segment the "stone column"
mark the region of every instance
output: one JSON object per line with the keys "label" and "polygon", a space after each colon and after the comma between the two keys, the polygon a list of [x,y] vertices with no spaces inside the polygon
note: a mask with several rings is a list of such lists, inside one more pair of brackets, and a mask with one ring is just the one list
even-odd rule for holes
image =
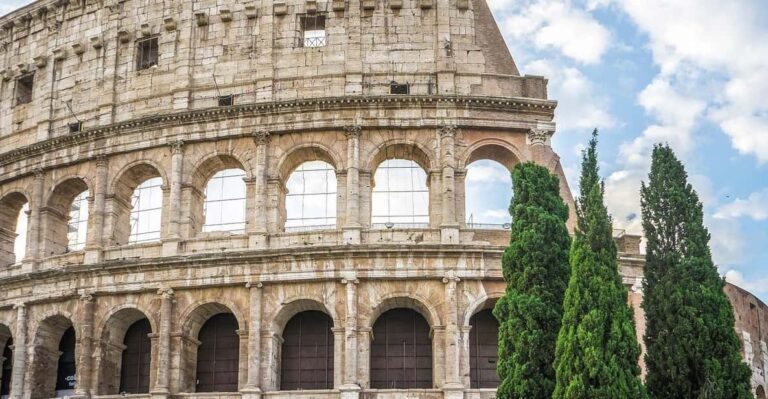
{"label": "stone column", "polygon": [[459,372],[462,384],[466,387],[471,387],[470,374],[470,351],[469,344],[470,342],[469,337],[471,329],[471,326],[460,326],[459,328],[461,332],[461,343],[460,364],[460,368]]}
{"label": "stone column", "polygon": [[345,352],[349,349],[344,347],[344,341],[345,327],[332,327],[331,330],[333,334],[334,342],[334,355],[333,362],[334,366],[333,385],[334,388],[339,388],[342,386],[345,372],[343,365],[344,362]]}
{"label": "stone column", "polygon": [[362,28],[361,1],[347,1],[347,12],[345,13],[347,42],[345,44],[345,90],[344,95],[363,95],[363,71],[361,34]]}
{"label": "stone column", "polygon": [[344,372],[340,389],[342,399],[355,399],[359,397],[360,386],[357,373],[358,366],[357,321],[357,286],[360,282],[356,278],[342,279],[342,283],[346,285],[346,316],[344,330]]}
{"label": "stone column", "polygon": [[248,364],[247,381],[245,386],[242,391],[244,399],[257,399],[261,397],[260,379],[261,349],[261,321],[263,286],[260,282],[246,284],[250,294],[250,308],[248,334]]}
{"label": "stone column", "polygon": [[27,309],[24,303],[14,306],[17,311],[16,329],[14,338],[13,361],[13,367],[11,377],[10,399],[22,399],[23,393],[27,359]]}
{"label": "stone column", "polygon": [[157,294],[161,296],[160,319],[160,323],[158,335],[158,346],[157,371],[154,388],[150,391],[153,397],[167,397],[169,393],[169,376],[171,365],[170,361],[171,333],[173,311],[174,293],[172,289],[168,288],[160,288]]}
{"label": "stone column", "polygon": [[24,269],[29,270],[35,269],[37,261],[42,258],[40,242],[42,242],[41,230],[41,209],[43,208],[45,175],[43,170],[39,168],[34,171],[34,177],[32,191],[32,198],[30,199],[27,238],[27,251],[23,260]]}
{"label": "stone column", "polygon": [[170,143],[172,151],[170,185],[168,228],[167,235],[163,240],[163,256],[176,255],[179,249],[179,243],[181,240],[180,228],[181,206],[181,190],[183,175],[183,169],[184,155],[183,150],[184,142],[181,140],[177,140]]}
{"label": "stone column", "polygon": [[255,186],[255,193],[253,214],[247,215],[248,221],[253,220],[249,229],[249,247],[262,249],[267,247],[268,227],[267,210],[268,206],[267,174],[268,152],[268,148],[270,140],[270,133],[262,129],[253,134],[254,142],[256,146],[256,165],[253,177],[253,183]]}
{"label": "stone column", "polygon": [[444,244],[454,243],[459,243],[459,225],[456,220],[455,175],[455,140],[456,126],[452,125],[444,125],[439,129],[441,144],[441,164],[442,168],[441,191],[442,212],[441,221],[441,242]]}
{"label": "stone column", "polygon": [[362,128],[360,125],[353,125],[345,128],[347,140],[347,166],[346,189],[346,224],[343,229],[344,241],[347,244],[360,244],[361,240],[360,205],[360,173],[359,169],[360,157],[360,148],[359,141]]}
{"label": "stone column", "polygon": [[76,396],[89,397],[92,392],[93,357],[93,334],[95,310],[95,304],[94,297],[89,294],[83,294],[80,298],[78,309],[79,313],[78,317],[80,324],[80,330],[77,337],[79,342],[79,350],[77,362],[76,391]]}
{"label": "stone column", "polygon": [[99,263],[102,259],[102,252],[104,244],[104,223],[106,212],[106,202],[108,163],[105,156],[98,156],[96,159],[96,175],[94,191],[91,195],[93,199],[90,205],[89,223],[87,235],[87,241],[85,251],[85,258],[84,262],[87,264]]}
{"label": "stone column", "polygon": [[459,399],[463,398],[463,391],[464,387],[461,381],[460,374],[461,332],[458,326],[458,308],[457,285],[459,280],[452,271],[442,280],[445,284],[446,317],[445,330],[445,375],[444,394],[447,399],[454,398]]}

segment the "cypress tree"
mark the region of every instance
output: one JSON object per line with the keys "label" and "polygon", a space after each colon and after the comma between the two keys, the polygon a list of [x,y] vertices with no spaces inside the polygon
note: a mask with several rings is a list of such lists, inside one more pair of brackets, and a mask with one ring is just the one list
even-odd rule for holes
{"label": "cypress tree", "polygon": [[637,341],[632,310],[627,303],[627,289],[623,286],[618,269],[616,244],[613,239],[612,221],[604,203],[604,183],[599,179],[597,155],[597,131],[595,131],[588,149],[584,151],[580,181],[581,194],[576,207],[578,219],[575,236],[570,252],[571,275],[564,299],[562,324],[557,341],[555,366],[556,372],[556,386],[553,399],[592,399],[643,398],[647,395],[640,379],[639,358],[641,351]]}
{"label": "cypress tree", "polygon": [[562,301],[569,274],[568,251],[570,240],[566,225],[569,210],[559,194],[559,179],[542,166],[530,162],[516,165],[512,174],[514,194],[509,210],[512,216],[511,239],[502,259],[503,274],[507,284],[505,294],[495,305],[494,314],[500,323],[497,371],[501,379],[497,394],[498,398],[550,399],[554,388],[555,378],[553,366],[555,341],[562,317]]}
{"label": "cypress tree", "polygon": [[750,370],[741,358],[739,341],[734,329],[734,315],[730,302],[723,291],[724,283],[713,262],[708,244],[710,236],[703,224],[703,210],[697,194],[688,182],[684,167],[669,147],[658,145],[654,148],[648,184],[643,183],[641,191],[642,220],[647,240],[643,307],[647,317],[646,341],[647,387],[651,398],[694,398],[741,399],[752,398],[750,387]]}

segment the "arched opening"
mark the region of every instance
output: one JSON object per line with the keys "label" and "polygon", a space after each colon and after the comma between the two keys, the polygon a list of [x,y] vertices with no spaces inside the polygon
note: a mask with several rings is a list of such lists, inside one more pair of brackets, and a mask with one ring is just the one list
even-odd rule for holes
{"label": "arched opening", "polygon": [[396,227],[407,228],[411,227],[416,228],[426,227],[429,223],[429,191],[426,172],[416,161],[398,158],[385,160],[377,166],[374,176],[374,187],[372,191],[371,214],[372,228],[389,228]]}
{"label": "arched opening", "polygon": [[13,341],[10,330],[6,325],[0,325],[0,398],[5,399],[10,395],[11,378],[13,369]]}
{"label": "arched opening", "polygon": [[123,392],[131,394],[149,393],[150,377],[151,349],[151,341],[149,336],[152,332],[150,323],[148,319],[144,318],[133,323],[126,332],[123,342],[124,348],[122,354],[122,359],[120,373],[120,387],[119,392]]}
{"label": "arched opening", "polygon": [[395,308],[382,313],[374,323],[372,331],[373,340],[370,347],[370,387],[376,389],[428,389],[433,387],[432,358],[432,344],[430,334],[430,326],[421,314],[411,309],[405,308]]}
{"label": "arched opening", "polygon": [[130,227],[131,226],[128,243],[133,244],[160,240],[161,228],[162,204],[163,200],[162,181],[161,177],[155,177],[147,180],[137,186],[132,195],[131,200]]}
{"label": "arched opening", "polygon": [[233,168],[219,171],[211,177],[206,185],[204,207],[205,222],[203,226],[203,232],[220,231],[226,231],[241,234],[245,232],[246,212],[246,185],[244,180],[246,173],[241,169]]}
{"label": "arched opening", "polygon": [[513,192],[510,171],[498,161],[483,159],[472,163],[466,168],[465,183],[465,211],[467,228],[476,229],[509,229],[511,221],[509,208]]}
{"label": "arched opening", "polygon": [[335,169],[330,163],[318,160],[301,163],[290,175],[286,184],[287,191],[286,198],[286,216],[285,231],[301,230],[334,229],[336,224],[337,183]]}
{"label": "arched opening", "polygon": [[282,334],[283,340],[281,356],[280,390],[317,389],[332,389],[334,381],[334,339],[332,329],[333,321],[326,313],[311,310],[298,313],[288,321]]}
{"label": "arched opening", "polygon": [[28,365],[30,367],[31,377],[28,383],[30,388],[30,399],[36,399],[69,396],[73,393],[76,386],[76,334],[70,319],[60,314],[47,317],[42,320],[36,330],[32,347],[32,357]]}
{"label": "arched opening", "polygon": [[29,205],[25,196],[16,192],[3,197],[0,201],[0,266],[9,266],[21,261],[26,256],[27,229],[29,210]]}
{"label": "arched opening", "polygon": [[498,354],[498,334],[499,324],[497,320],[490,309],[484,309],[473,315],[470,319],[469,349],[470,357],[470,382],[471,388],[494,388],[498,387],[499,379],[496,369]]}
{"label": "arched opening", "polygon": [[110,215],[110,224],[112,228],[112,244],[117,245],[141,243],[159,240],[161,235],[162,217],[162,209],[164,200],[163,181],[159,171],[148,163],[142,163],[131,167],[123,173],[116,182],[114,188],[114,198],[111,198],[108,211]]}
{"label": "arched opening", "polygon": [[9,337],[2,352],[2,364],[0,367],[0,397],[4,398],[10,395],[11,378],[13,367],[13,353],[12,348],[13,342],[12,338]]}
{"label": "arched opening", "polygon": [[44,241],[43,252],[46,256],[81,250],[85,247],[88,221],[88,198],[89,194],[88,187],[82,179],[74,178],[58,184],[48,200],[47,205],[41,213],[44,225],[43,230]]}
{"label": "arched opening", "polygon": [[74,327],[70,326],[63,334],[59,343],[59,356],[56,374],[56,397],[69,396],[75,392],[76,384],[76,357],[75,353],[76,345],[76,336]]}
{"label": "arched opening", "polygon": [[200,342],[197,353],[196,392],[236,392],[238,388],[239,356],[239,350],[238,321],[232,313],[219,313],[209,318],[203,325],[198,334],[197,340]]}
{"label": "arched opening", "polygon": [[756,395],[755,393],[756,399],[766,399],[766,395],[765,390],[763,387],[764,386],[758,386],[758,387],[756,390]]}

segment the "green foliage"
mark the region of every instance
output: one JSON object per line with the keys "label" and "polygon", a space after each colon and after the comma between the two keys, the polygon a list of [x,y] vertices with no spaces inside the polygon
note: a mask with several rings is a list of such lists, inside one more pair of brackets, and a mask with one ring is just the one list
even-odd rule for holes
{"label": "green foliage", "polygon": [[570,238],[565,224],[568,217],[568,209],[559,194],[559,180],[545,168],[529,162],[517,165],[512,174],[514,196],[510,206],[510,212],[513,217],[510,243],[504,254],[502,261],[503,274],[507,284],[506,294],[497,302],[494,313],[500,323],[499,336],[499,359],[497,368],[501,381],[497,394],[498,398],[550,399],[556,380],[553,366],[555,341],[562,317],[562,300],[569,274],[568,253]]}
{"label": "green foliage", "polygon": [[750,370],[741,358],[739,341],[734,329],[734,314],[729,301],[723,291],[724,283],[712,261],[708,244],[710,236],[703,224],[703,211],[697,195],[689,183],[683,166],[669,147],[659,145],[654,148],[648,184],[642,183],[641,198],[644,230],[647,240],[643,307],[647,317],[646,342],[647,387],[651,398],[694,398],[741,399],[752,398],[750,387]]}
{"label": "green foliage", "polygon": [[632,310],[627,304],[627,289],[623,286],[618,270],[616,245],[612,236],[612,221],[604,204],[604,190],[598,174],[597,149],[597,132],[595,131],[589,147],[583,154],[582,170],[580,182],[581,196],[577,203],[578,226],[570,253],[571,274],[564,301],[562,326],[557,340],[555,365],[556,373],[556,386],[553,399],[590,399],[643,398],[647,396],[639,376],[640,372],[638,362],[641,351],[637,341]]}

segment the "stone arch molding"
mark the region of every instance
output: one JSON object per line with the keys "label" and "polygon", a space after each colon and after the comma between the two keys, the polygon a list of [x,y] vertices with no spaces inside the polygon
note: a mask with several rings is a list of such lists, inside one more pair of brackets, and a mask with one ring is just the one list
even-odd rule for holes
{"label": "stone arch molding", "polygon": [[287,149],[280,157],[277,162],[276,173],[281,182],[285,183],[293,171],[303,163],[317,160],[326,162],[332,166],[338,173],[344,166],[344,162],[341,156],[330,147],[323,144],[314,142],[296,145]]}
{"label": "stone arch molding", "polygon": [[90,180],[78,175],[70,175],[56,181],[44,201],[45,205],[41,212],[42,224],[42,249],[44,256],[56,255],[64,253],[69,250],[68,232],[69,214],[72,204],[76,197],[87,190],[91,198],[94,192]]}
{"label": "stone arch molding", "polygon": [[329,316],[333,321],[333,328],[338,327],[342,324],[333,310],[332,312],[333,307],[329,307],[317,299],[304,297],[296,297],[283,302],[283,304],[272,318],[271,327],[273,332],[277,334],[281,334],[289,320],[301,312],[313,310],[321,312]]}
{"label": "stone arch molding", "polygon": [[425,147],[423,144],[413,140],[393,139],[382,143],[367,153],[360,164],[365,165],[365,170],[375,173],[375,171],[382,162],[391,159],[402,159],[411,160],[417,163],[427,173],[438,168],[438,161],[433,151]]}
{"label": "stone arch molding", "polygon": [[247,329],[247,323],[241,310],[231,301],[222,298],[218,298],[214,301],[210,300],[202,300],[196,301],[188,306],[181,313],[181,324],[180,326],[182,334],[188,337],[195,338],[206,321],[217,314],[228,313],[232,313],[235,317],[238,323],[238,329],[242,331]]}
{"label": "stone arch molding", "polygon": [[519,148],[513,144],[503,140],[494,138],[489,138],[472,143],[463,153],[459,160],[459,169],[466,169],[471,163],[481,160],[490,160],[498,162],[505,167],[511,172],[515,164],[526,161]]}
{"label": "stone arch molding", "polygon": [[435,305],[431,304],[427,299],[413,293],[397,292],[385,296],[379,299],[379,302],[366,317],[364,317],[360,325],[371,329],[380,315],[389,310],[397,308],[404,308],[411,309],[419,313],[424,317],[432,329],[442,325],[440,316]]}
{"label": "stone arch molding", "polygon": [[481,311],[487,308],[491,308],[503,295],[503,293],[492,292],[491,294],[483,292],[482,294],[469,303],[464,314],[462,321],[462,327],[469,327],[472,316]]}

